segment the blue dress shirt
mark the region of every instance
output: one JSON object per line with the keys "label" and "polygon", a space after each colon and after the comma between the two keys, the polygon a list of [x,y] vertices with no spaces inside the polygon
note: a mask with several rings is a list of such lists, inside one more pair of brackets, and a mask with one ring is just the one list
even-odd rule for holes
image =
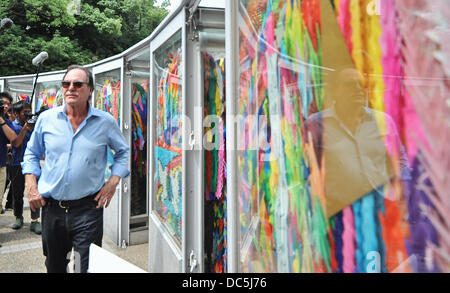
{"label": "blue dress shirt", "polygon": [[[23,174],[33,174],[39,177],[38,188],[39,194],[46,198],[50,197],[56,200],[76,200],[98,192],[104,184],[105,180],[104,176],[106,168],[108,147],[115,151],[114,163],[111,167],[111,174],[123,178],[129,176],[128,164],[129,156],[129,148],[114,118],[108,113],[96,109],[89,105],[88,115],[80,125],[75,134],[66,112],[66,105],[45,111],[39,117],[25,152],[22,167]],[[45,163],[41,173],[40,160],[45,154]]]}

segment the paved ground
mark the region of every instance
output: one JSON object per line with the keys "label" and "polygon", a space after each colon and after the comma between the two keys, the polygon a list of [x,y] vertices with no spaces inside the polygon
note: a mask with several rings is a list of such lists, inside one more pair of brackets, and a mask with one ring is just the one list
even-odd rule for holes
{"label": "paved ground", "polygon": [[[41,235],[37,235],[30,231],[30,210],[26,202],[24,212],[24,225],[20,230],[14,231],[11,227],[15,220],[12,210],[0,215],[0,243],[3,247],[0,247],[0,273],[45,273],[46,269],[44,264],[45,260],[42,251]],[[106,237],[103,238],[103,248],[109,251],[127,261],[146,271],[148,270],[148,244],[130,246],[125,249],[121,249]],[[4,198],[3,206],[6,203]]]}

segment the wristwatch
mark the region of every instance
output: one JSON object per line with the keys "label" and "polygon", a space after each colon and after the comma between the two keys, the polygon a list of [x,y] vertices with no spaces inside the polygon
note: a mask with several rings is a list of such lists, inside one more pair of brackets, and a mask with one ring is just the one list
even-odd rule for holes
{"label": "wristwatch", "polygon": [[0,123],[0,127],[6,124],[6,122],[2,122],[4,123]]}

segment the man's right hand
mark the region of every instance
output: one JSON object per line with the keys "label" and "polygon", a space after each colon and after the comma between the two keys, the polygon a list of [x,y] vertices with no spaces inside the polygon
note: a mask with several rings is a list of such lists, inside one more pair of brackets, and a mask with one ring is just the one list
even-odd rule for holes
{"label": "man's right hand", "polygon": [[44,207],[46,205],[46,201],[45,198],[38,194],[36,195],[29,195],[28,198],[29,203],[30,207],[32,210],[34,212],[40,208]]}
{"label": "man's right hand", "polygon": [[43,197],[39,194],[36,181],[36,177],[34,175],[30,174],[26,174],[25,176],[27,197],[31,208],[33,212],[40,208],[44,207],[46,205],[46,201],[44,197]]}

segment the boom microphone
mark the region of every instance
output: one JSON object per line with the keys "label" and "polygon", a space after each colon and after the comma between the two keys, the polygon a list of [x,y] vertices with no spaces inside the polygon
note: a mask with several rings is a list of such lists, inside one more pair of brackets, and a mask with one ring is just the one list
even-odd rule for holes
{"label": "boom microphone", "polygon": [[48,54],[47,52],[43,51],[32,60],[32,64],[35,66],[39,66],[40,65],[48,58]]}
{"label": "boom microphone", "polygon": [[31,97],[30,105],[32,105],[33,99],[35,93],[37,82],[39,75],[40,68],[42,64],[48,57],[48,53],[44,51],[39,54],[32,60],[32,64],[37,67],[36,77],[34,81],[33,91]]}
{"label": "boom microphone", "polygon": [[1,19],[0,26],[0,30],[9,29],[14,25],[12,24],[14,24],[12,20],[8,18],[3,18],[5,19]]}

